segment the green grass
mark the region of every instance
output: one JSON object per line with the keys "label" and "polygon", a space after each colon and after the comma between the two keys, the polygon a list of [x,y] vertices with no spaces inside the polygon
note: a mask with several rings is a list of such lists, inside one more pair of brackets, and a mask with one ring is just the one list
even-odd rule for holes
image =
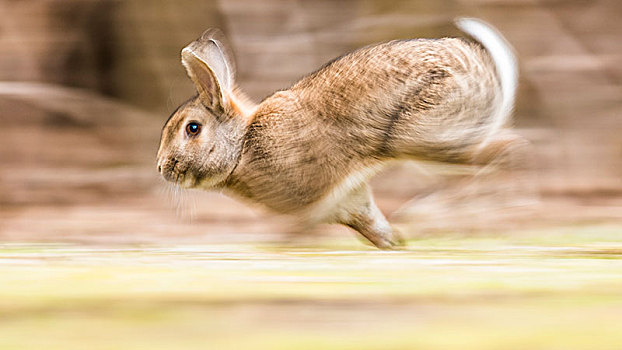
{"label": "green grass", "polygon": [[622,226],[588,226],[475,237],[441,236],[412,241],[404,251],[380,252],[351,241],[324,240],[315,247],[239,244],[105,247],[56,244],[0,244],[0,349],[361,349],[622,349]]}

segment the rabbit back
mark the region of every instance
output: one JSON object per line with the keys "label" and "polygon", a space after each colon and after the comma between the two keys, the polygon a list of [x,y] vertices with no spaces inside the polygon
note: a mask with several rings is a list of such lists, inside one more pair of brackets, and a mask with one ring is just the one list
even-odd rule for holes
{"label": "rabbit back", "polygon": [[299,81],[289,89],[275,93],[259,105],[248,128],[239,165],[230,177],[228,186],[238,193],[280,212],[300,212],[315,206],[328,196],[337,201],[340,193],[346,193],[363,183],[391,159],[410,158],[459,163],[467,162],[474,148],[481,143],[494,122],[493,117],[495,106],[501,102],[500,85],[492,59],[479,44],[464,39],[447,38],[392,41],[360,49],[333,61]]}
{"label": "rabbit back", "polygon": [[428,158],[441,161],[459,161],[460,155],[465,147],[479,143],[487,130],[493,123],[493,112],[501,98],[501,87],[496,74],[495,66],[487,52],[477,43],[462,39],[446,38],[393,41],[361,49],[331,63],[297,83],[291,90],[303,106],[309,118],[319,119],[323,125],[336,126],[342,130],[348,130],[348,134],[360,136],[349,142],[344,138],[338,144],[347,144],[346,148],[377,157],[405,157]]}

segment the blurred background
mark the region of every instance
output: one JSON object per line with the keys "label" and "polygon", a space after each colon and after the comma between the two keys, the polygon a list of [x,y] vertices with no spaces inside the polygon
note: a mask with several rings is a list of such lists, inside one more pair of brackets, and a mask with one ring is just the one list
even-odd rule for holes
{"label": "blurred background", "polygon": [[[179,61],[180,49],[210,27],[220,27],[230,39],[237,59],[239,86],[258,102],[278,89],[285,88],[334,57],[367,44],[399,38],[459,36],[451,21],[456,16],[479,16],[496,26],[513,44],[520,60],[521,79],[515,115],[515,127],[533,144],[530,154],[536,170],[529,183],[537,190],[538,203],[515,210],[489,211],[488,204],[452,205],[446,201],[465,179],[450,172],[440,177],[419,165],[405,164],[390,168],[373,181],[379,204],[386,213],[407,212],[405,235],[414,237],[429,232],[567,224],[589,221],[608,222],[622,220],[622,40],[622,2],[615,0],[512,0],[376,1],[372,0],[310,1],[277,0],[179,1],[52,0],[22,1],[0,0],[0,239],[11,241],[145,242],[163,239],[208,239],[217,235],[234,239],[249,236],[257,239],[287,231],[287,219],[273,216],[215,193],[176,193],[158,177],[154,164],[160,129],[173,109],[195,92]],[[348,232],[331,226],[325,232]]]}
{"label": "blurred background", "polygon": [[[622,349],[622,39],[622,0],[223,0],[219,1],[109,0],[0,0],[0,349],[42,350],[129,349],[335,349],[379,350],[396,349]],[[238,85],[257,101],[289,85],[333,58],[364,45],[399,38],[461,36],[451,23],[455,16],[477,16],[495,25],[514,46],[520,61],[520,84],[515,112],[515,129],[531,142],[528,159],[534,169],[515,178],[420,164],[404,163],[390,167],[372,181],[377,203],[410,242],[403,251],[379,251],[360,243],[348,228],[326,225],[305,236],[289,236],[292,222],[218,193],[179,191],[162,181],[154,166],[161,128],[172,111],[195,92],[180,63],[180,50],[209,27],[220,27],[229,38],[237,59]]]}

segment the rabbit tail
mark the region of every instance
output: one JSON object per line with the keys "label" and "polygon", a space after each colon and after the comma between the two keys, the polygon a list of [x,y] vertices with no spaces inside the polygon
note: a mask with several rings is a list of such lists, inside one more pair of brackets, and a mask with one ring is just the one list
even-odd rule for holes
{"label": "rabbit tail", "polygon": [[498,77],[500,81],[502,96],[502,101],[494,113],[491,127],[488,132],[488,135],[480,146],[482,149],[489,142],[492,135],[496,134],[509,120],[513,109],[518,81],[518,73],[517,60],[514,54],[514,50],[501,33],[489,24],[481,20],[473,18],[458,18],[455,22],[458,28],[482,44],[492,58],[494,62]]}

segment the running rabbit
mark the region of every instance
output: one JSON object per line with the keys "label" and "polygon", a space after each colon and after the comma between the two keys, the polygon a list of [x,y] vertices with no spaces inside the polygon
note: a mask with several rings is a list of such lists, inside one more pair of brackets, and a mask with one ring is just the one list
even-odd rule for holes
{"label": "running rabbit", "polygon": [[493,27],[478,19],[458,19],[455,24],[477,41],[458,38],[398,40],[365,47],[333,60],[287,89],[276,92],[258,104],[252,104],[235,85],[235,70],[226,41],[218,30],[209,30],[181,51],[182,62],[199,93],[180,106],[164,125],[157,157],[158,170],[167,180],[188,188],[219,189],[260,204],[279,213],[294,214],[308,224],[339,223],[353,228],[379,248],[392,248],[400,241],[374,202],[367,181],[389,161],[397,159],[428,160],[464,164],[487,164],[516,139],[507,133],[506,126],[512,111],[517,81],[517,65],[511,47]]}

